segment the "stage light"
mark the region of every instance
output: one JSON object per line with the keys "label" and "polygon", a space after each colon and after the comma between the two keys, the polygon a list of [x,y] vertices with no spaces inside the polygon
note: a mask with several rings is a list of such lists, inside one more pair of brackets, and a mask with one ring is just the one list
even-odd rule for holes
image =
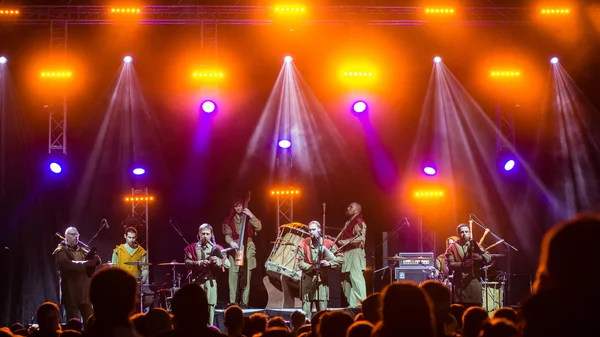
{"label": "stage light", "polygon": [[288,140],[283,139],[278,142],[278,146],[281,148],[286,149],[290,147],[291,146],[291,142]]}
{"label": "stage light", "polygon": [[513,169],[515,166],[515,161],[512,159],[510,159],[505,162],[503,167],[505,171],[509,171]]}
{"label": "stage light", "polygon": [[541,9],[541,14],[546,15],[566,15],[570,13],[570,10],[566,8],[557,8],[553,9]]}
{"label": "stage light", "polygon": [[40,73],[40,76],[44,78],[70,78],[72,75],[73,74],[69,71],[44,71]]}
{"label": "stage light", "polygon": [[133,174],[136,175],[141,175],[145,174],[145,169],[143,168],[137,168],[133,169]]}
{"label": "stage light", "polygon": [[0,64],[5,64],[7,62],[7,58],[3,56],[1,56],[0,59]]}
{"label": "stage light", "polygon": [[372,77],[374,73],[370,72],[359,72],[345,71],[344,74],[344,76],[349,77]]}
{"label": "stage light", "polygon": [[426,166],[423,168],[423,172],[428,175],[431,176],[435,175],[437,172],[437,170],[432,166]]}
{"label": "stage light", "polygon": [[224,77],[222,72],[212,72],[208,71],[206,72],[193,72],[193,77],[197,79],[212,79]]}
{"label": "stage light", "polygon": [[125,56],[123,59],[124,62],[127,63],[131,63],[133,59],[131,56]]}
{"label": "stage light", "polygon": [[201,104],[201,108],[204,113],[213,113],[216,109],[216,103],[210,100],[206,100]]}
{"label": "stage light", "polygon": [[61,173],[62,169],[61,165],[56,162],[51,162],[49,166],[50,170],[54,173],[56,174]]}
{"label": "stage light", "polygon": [[0,17],[2,17],[18,15],[20,14],[19,10],[11,9],[4,9],[0,10]]}
{"label": "stage light", "polygon": [[280,189],[273,189],[270,194],[273,196],[286,195],[298,195],[300,191],[298,190],[300,189],[292,188],[284,188]]}
{"label": "stage light", "polygon": [[362,101],[357,101],[353,103],[352,107],[352,111],[356,113],[362,113],[366,111],[367,110],[367,106],[366,102]]}
{"label": "stage light", "polygon": [[424,191],[418,191],[414,192],[414,196],[417,198],[439,198],[443,196],[444,194],[444,192],[440,190],[428,190]]}
{"label": "stage light", "polygon": [[153,201],[154,199],[153,197],[149,196],[138,197],[132,196],[128,196],[130,197],[125,197],[125,201],[129,201],[133,202],[138,201]]}
{"label": "stage light", "polygon": [[450,8],[426,8],[425,11],[425,13],[430,14],[452,14],[455,12],[454,9]]}
{"label": "stage light", "polygon": [[141,11],[141,9],[139,8],[111,8],[111,13],[128,14],[139,14]]}
{"label": "stage light", "polygon": [[550,61],[552,64],[555,64],[559,62],[559,59],[556,57],[552,57]]}
{"label": "stage light", "polygon": [[438,56],[435,56],[437,57],[433,57],[435,58],[433,59],[435,63],[440,63],[442,60],[442,58]]}
{"label": "stage light", "polygon": [[284,58],[284,62],[288,63],[292,62],[293,58],[290,56],[285,56]]}
{"label": "stage light", "polygon": [[279,7],[274,7],[274,11],[279,14],[298,13],[303,13],[305,12],[305,8],[303,7],[281,7],[277,6]]}
{"label": "stage light", "polygon": [[493,77],[518,77],[522,74],[518,71],[493,71],[489,74]]}

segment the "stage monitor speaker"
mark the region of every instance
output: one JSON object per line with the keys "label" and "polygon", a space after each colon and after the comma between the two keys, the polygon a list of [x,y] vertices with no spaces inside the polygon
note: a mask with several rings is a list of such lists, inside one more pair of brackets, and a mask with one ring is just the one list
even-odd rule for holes
{"label": "stage monitor speaker", "polygon": [[399,268],[395,268],[395,281],[412,281],[418,284],[422,282],[427,280],[427,274],[421,269],[422,270],[409,269]]}

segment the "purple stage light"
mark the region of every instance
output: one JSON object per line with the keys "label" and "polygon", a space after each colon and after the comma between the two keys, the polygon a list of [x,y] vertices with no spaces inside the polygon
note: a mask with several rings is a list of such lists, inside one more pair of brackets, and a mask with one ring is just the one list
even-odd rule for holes
{"label": "purple stage light", "polygon": [[201,108],[204,113],[211,113],[215,111],[217,107],[215,102],[214,102],[210,100],[207,100],[203,102],[202,101]]}
{"label": "purple stage light", "polygon": [[352,111],[356,113],[362,113],[366,111],[367,110],[367,106],[366,102],[362,101],[357,101],[353,103],[352,107]]}
{"label": "purple stage light", "polygon": [[54,173],[56,174],[61,173],[62,169],[61,165],[60,165],[56,162],[51,162],[49,166],[50,170]]}
{"label": "purple stage light", "polygon": [[137,175],[141,175],[145,174],[145,169],[141,168],[137,168],[133,169],[133,174]]}
{"label": "purple stage light", "polygon": [[513,169],[514,168],[516,164],[514,160],[510,159],[505,162],[503,167],[505,171],[509,171]]}
{"label": "purple stage light", "polygon": [[290,147],[291,145],[291,141],[287,140],[283,139],[285,140],[280,140],[278,143],[279,147],[280,147],[284,149],[286,149]]}
{"label": "purple stage light", "polygon": [[423,172],[428,175],[432,176],[436,174],[437,172],[435,168],[431,166],[427,166],[423,168]]}

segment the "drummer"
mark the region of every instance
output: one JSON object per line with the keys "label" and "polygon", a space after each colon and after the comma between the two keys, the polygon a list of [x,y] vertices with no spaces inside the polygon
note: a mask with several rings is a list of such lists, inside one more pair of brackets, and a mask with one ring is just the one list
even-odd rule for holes
{"label": "drummer", "polygon": [[[113,251],[112,260],[112,264],[129,272],[140,280],[142,284],[146,284],[148,280],[148,269],[146,251],[136,241],[138,234],[137,230],[133,227],[128,227],[125,231],[124,236],[126,243],[117,246]],[[130,262],[140,262],[141,265],[132,263]]]}

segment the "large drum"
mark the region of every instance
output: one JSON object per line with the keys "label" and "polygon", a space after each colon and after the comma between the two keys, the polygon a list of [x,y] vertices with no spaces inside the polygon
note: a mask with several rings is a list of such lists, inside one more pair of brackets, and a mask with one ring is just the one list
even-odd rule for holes
{"label": "large drum", "polygon": [[482,307],[491,315],[495,310],[504,306],[504,283],[498,282],[482,282]]}
{"label": "large drum", "polygon": [[291,223],[279,227],[279,234],[271,252],[265,264],[266,270],[268,275],[279,279],[282,275],[299,283],[301,278],[301,273],[298,267],[298,261],[297,250],[301,240],[309,234],[302,229],[305,225],[298,223]]}

